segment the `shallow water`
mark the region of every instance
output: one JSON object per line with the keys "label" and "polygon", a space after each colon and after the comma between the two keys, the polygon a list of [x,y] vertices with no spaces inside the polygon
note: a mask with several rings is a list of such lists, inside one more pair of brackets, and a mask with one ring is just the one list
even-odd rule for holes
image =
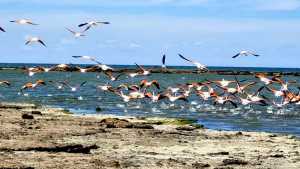
{"label": "shallow water", "polygon": [[[148,100],[143,100],[124,103],[120,98],[113,94],[109,93],[105,93],[96,89],[97,85],[105,84],[109,81],[103,74],[95,73],[59,72],[39,73],[31,77],[20,70],[0,70],[0,80],[7,80],[12,83],[11,87],[0,86],[0,101],[23,102],[41,104],[68,109],[79,114],[94,114],[100,113],[122,115],[145,116],[147,117],[152,116],[189,118],[195,120],[209,128],[215,129],[232,130],[259,131],[266,131],[292,134],[300,136],[300,107],[295,105],[290,105],[280,109],[273,106],[268,106],[264,107],[258,106],[240,106],[236,109],[229,105],[225,106],[214,105],[210,102],[204,102],[193,94],[189,99],[189,103],[179,101],[174,104],[164,101],[153,103]],[[145,78],[150,80],[155,79],[159,81],[162,87],[173,86],[178,83],[201,81],[205,79],[233,79],[233,76],[223,76],[208,74],[153,74],[148,77],[138,77],[134,79],[128,79],[124,76],[117,82],[112,83],[113,86],[117,86],[122,83],[136,83]],[[49,83],[45,87],[41,87],[34,90],[28,90],[24,92],[25,96],[19,93],[19,90],[24,83],[38,79],[58,81],[69,80],[71,85],[77,85],[84,81],[89,82],[77,92],[73,92],[66,88],[61,90],[57,88]],[[238,76],[238,80],[247,79],[251,81],[257,81],[253,76]],[[284,80],[297,80],[297,77],[287,76]],[[264,95],[273,99],[269,92]],[[101,111],[97,112],[95,107],[100,107]],[[295,87],[290,90],[296,90]]]}

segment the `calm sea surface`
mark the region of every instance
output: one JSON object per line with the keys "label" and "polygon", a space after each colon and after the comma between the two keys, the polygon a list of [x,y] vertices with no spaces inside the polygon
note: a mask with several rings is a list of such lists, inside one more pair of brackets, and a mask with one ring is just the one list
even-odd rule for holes
{"label": "calm sea surface", "polygon": [[[96,86],[106,84],[108,81],[107,77],[100,73],[57,72],[39,73],[30,78],[27,74],[20,70],[13,70],[7,69],[5,70],[0,70],[0,80],[7,80],[12,83],[11,87],[0,86],[0,101],[11,102],[22,102],[40,104],[68,109],[79,114],[104,114],[127,115],[148,117],[153,116],[167,117],[186,118],[194,120],[199,123],[204,124],[207,128],[227,130],[262,131],[274,132],[292,134],[300,136],[300,105],[292,105],[282,108],[277,108],[273,106],[268,106],[264,107],[258,106],[240,106],[236,109],[229,105],[225,106],[214,105],[210,102],[204,102],[193,94],[189,99],[189,103],[179,101],[172,104],[166,101],[161,101],[157,103],[152,103],[148,100],[143,100],[124,103],[120,98],[113,94],[109,93],[105,93],[96,89]],[[233,79],[233,76],[224,76],[208,74],[153,74],[148,77],[139,77],[132,79],[127,79],[125,75],[118,81],[110,84],[117,86],[122,83],[137,83],[141,80],[146,78],[150,80],[154,79],[158,80],[162,87],[174,86],[188,82],[193,82],[202,81],[205,79],[215,80],[228,79]],[[28,90],[24,92],[26,96],[21,95],[19,91],[22,85],[27,82],[34,81],[38,79],[42,79],[46,81],[61,81],[68,80],[70,84],[75,86],[86,80],[86,85],[80,88],[79,92],[73,92],[66,88],[60,90],[49,83],[44,87],[38,88],[34,90]],[[212,67],[213,70],[233,70],[256,71],[300,72],[300,69],[255,68],[232,68]],[[37,66],[33,64],[0,64],[0,67],[8,67]],[[258,81],[253,76],[238,76],[239,80]],[[299,77],[285,76],[284,80],[295,80],[300,82]],[[272,100],[279,101],[279,99],[274,97],[266,91],[265,95]],[[135,66],[114,66],[120,68],[135,68]],[[178,69],[193,69],[190,67],[171,67]],[[296,85],[290,89],[297,92]],[[96,112],[96,107],[100,107],[102,111]],[[256,86],[258,87],[262,85],[262,84]]]}

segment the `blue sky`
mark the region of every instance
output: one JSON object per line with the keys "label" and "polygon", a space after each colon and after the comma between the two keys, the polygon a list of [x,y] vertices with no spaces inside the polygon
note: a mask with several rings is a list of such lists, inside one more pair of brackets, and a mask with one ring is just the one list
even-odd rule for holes
{"label": "blue sky", "polygon": [[[163,53],[167,54],[167,65],[188,65],[178,57],[176,53],[181,53],[188,57],[210,66],[249,66],[272,67],[300,67],[299,57],[300,49],[300,35],[300,0],[113,0],[95,0],[91,1],[83,0],[48,0],[0,0],[0,26],[6,29],[8,33],[0,33],[1,47],[1,62],[18,63],[90,63],[85,61],[72,59],[71,55],[88,55],[95,56],[101,61],[108,64],[131,64],[135,62],[148,65],[159,64]],[[86,37],[79,39],[73,38],[71,34],[65,30],[65,26],[75,30],[80,30],[76,25],[89,20],[97,20],[110,21],[111,25],[100,26],[88,31]],[[40,36],[49,47],[45,48],[37,45],[25,46],[25,39],[29,36]],[[261,57],[250,57],[231,59],[232,55],[243,49],[257,52]],[[20,25],[13,24],[8,21],[20,18],[30,18],[40,26]]]}

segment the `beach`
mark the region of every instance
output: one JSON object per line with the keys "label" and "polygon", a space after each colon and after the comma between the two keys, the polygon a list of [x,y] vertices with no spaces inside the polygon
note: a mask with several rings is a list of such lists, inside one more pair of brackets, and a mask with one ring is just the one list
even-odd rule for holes
{"label": "beach", "polygon": [[300,139],[291,135],[284,135],[260,132],[219,131],[207,129],[200,125],[192,125],[187,121],[178,119],[144,118],[104,115],[79,116],[65,110],[27,104],[2,103],[0,107],[0,125],[1,129],[0,140],[0,168],[20,168],[24,169],[35,168],[210,168],[218,169],[259,168],[300,168]]}
{"label": "beach", "polygon": [[45,1],[31,0],[22,2],[2,0],[0,5],[3,9],[0,19],[0,39],[4,42],[1,46],[0,77],[0,169],[97,169],[101,168],[160,169],[300,169],[300,67],[299,62],[299,25],[300,0],[247,1],[243,0],[231,1],[203,0],[157,0],[143,1],[133,0],[111,1],[104,0],[86,1],[81,0]]}

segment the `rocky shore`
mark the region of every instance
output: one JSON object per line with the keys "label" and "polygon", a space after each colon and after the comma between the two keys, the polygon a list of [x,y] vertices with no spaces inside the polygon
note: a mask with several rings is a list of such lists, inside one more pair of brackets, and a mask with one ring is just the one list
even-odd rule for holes
{"label": "rocky shore", "polygon": [[7,104],[1,103],[0,108],[0,168],[4,169],[63,168],[155,168],[182,168],[215,169],[261,168],[280,169],[300,169],[300,139],[293,136],[256,132],[239,132],[217,131],[206,129],[201,126],[193,126],[184,120],[172,119],[140,119],[132,117],[113,117],[108,115],[88,116],[76,116],[64,110],[40,107],[28,104]]}
{"label": "rocky shore", "polygon": [[[156,67],[149,67],[149,71],[152,73],[178,74],[207,74],[228,75],[254,75],[257,73],[264,73],[268,76],[300,76],[300,72],[293,72],[273,71],[267,71],[269,72],[263,71],[259,71],[239,70],[233,70],[229,69],[219,70],[201,71],[189,69],[176,69],[172,68],[164,69],[158,66],[154,66]],[[51,70],[51,71],[60,72],[76,72],[80,71],[78,66],[71,66],[67,68],[56,68]],[[138,69],[137,69],[116,68],[111,72],[118,73],[132,73],[138,71]],[[5,67],[0,67],[0,71],[7,70],[15,70],[26,71],[26,67],[21,67],[23,68],[17,67],[9,67],[11,68]],[[101,68],[97,69],[87,70],[87,72],[102,72]],[[94,66],[85,66],[87,67],[82,67],[85,68],[90,68]]]}

